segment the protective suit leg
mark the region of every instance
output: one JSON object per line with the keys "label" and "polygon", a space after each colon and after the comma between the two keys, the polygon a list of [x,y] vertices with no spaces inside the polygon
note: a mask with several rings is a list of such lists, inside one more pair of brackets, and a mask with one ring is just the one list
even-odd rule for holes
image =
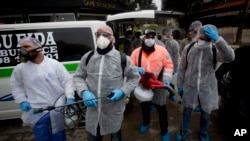
{"label": "protective suit leg", "polygon": [[55,141],[66,141],[66,135],[64,130],[58,132],[57,133],[52,135],[52,140]]}
{"label": "protective suit leg", "polygon": [[192,108],[189,108],[185,107],[183,111],[183,118],[182,129],[184,132],[189,130],[190,122],[191,115],[192,111]]}
{"label": "protective suit leg", "polygon": [[62,110],[64,109],[55,109],[57,110],[53,110],[48,113],[50,113],[50,117],[52,136],[53,141],[58,141],[58,140],[62,141],[66,141],[66,137],[65,133],[64,124],[65,122],[64,117]]}
{"label": "protective suit leg", "polygon": [[176,141],[182,141],[186,140],[188,136],[190,133],[189,128],[190,124],[190,120],[192,111],[192,108],[189,108],[185,107],[183,111],[183,120],[182,118],[183,122],[182,120],[181,130],[176,133]]}
{"label": "protective suit leg", "polygon": [[143,102],[141,103],[142,115],[143,119],[143,123],[140,125],[139,130],[142,135],[144,133],[149,129],[150,125],[150,110],[151,102]]}
{"label": "protective suit leg", "polygon": [[100,127],[98,123],[97,131],[97,135],[95,136],[88,132],[87,131],[87,135],[88,141],[102,141],[103,136],[100,135]]}
{"label": "protective suit leg", "polygon": [[50,114],[48,113],[46,114],[40,118],[38,122],[37,122],[33,128],[33,131],[36,141],[52,141],[52,134],[50,120]]}
{"label": "protective suit leg", "polygon": [[163,136],[167,134],[166,133],[168,132],[168,115],[166,107],[166,105],[160,105],[162,106],[156,105],[154,106],[156,106],[159,117],[161,131],[161,135]]}
{"label": "protective suit leg", "polygon": [[118,132],[111,134],[111,141],[122,141],[122,137],[121,130],[118,131]]}
{"label": "protective suit leg", "polygon": [[209,123],[210,118],[210,114],[209,114],[205,112],[201,109],[200,122],[200,140],[203,141],[209,141],[208,133]]}
{"label": "protective suit leg", "polygon": [[[33,128],[33,132],[35,136],[36,140],[37,141],[58,141],[58,140],[62,141],[66,141],[66,137],[65,132],[64,130],[56,131],[58,132],[53,133],[53,129],[52,124],[55,124],[55,122],[52,123],[51,120],[50,112],[48,112],[38,120],[38,121]],[[57,120],[60,121],[60,119]]]}

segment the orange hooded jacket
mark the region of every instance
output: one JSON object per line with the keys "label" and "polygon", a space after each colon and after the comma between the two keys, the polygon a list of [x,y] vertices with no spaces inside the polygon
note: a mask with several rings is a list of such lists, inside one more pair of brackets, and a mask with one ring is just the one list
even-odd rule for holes
{"label": "orange hooded jacket", "polygon": [[[142,50],[141,61],[141,67],[144,68],[145,71],[154,73],[154,75],[158,78],[159,75],[162,69],[164,69],[163,74],[163,80],[166,80],[171,81],[173,70],[173,63],[167,49],[157,44],[154,45],[155,51],[148,55],[143,51]],[[139,56],[141,48],[140,46],[133,51],[131,55],[131,59],[132,63],[136,66],[140,65],[139,64],[138,59],[139,61]]]}

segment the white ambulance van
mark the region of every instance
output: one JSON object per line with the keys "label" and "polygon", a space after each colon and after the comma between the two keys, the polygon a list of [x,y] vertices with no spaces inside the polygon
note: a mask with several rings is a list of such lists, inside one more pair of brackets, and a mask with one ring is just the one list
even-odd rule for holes
{"label": "white ambulance van", "polygon": [[20,118],[21,114],[21,110],[19,109],[19,105],[14,102],[15,101],[10,99],[12,98],[10,84],[10,77],[14,67],[19,63],[19,55],[20,45],[18,44],[19,40],[25,37],[31,36],[36,38],[43,43],[43,51],[46,56],[53,58],[61,62],[66,68],[70,73],[74,73],[79,63],[81,56],[90,50],[94,49],[96,46],[95,32],[99,26],[106,23],[105,21],[66,21],[64,22],[57,22],[35,23],[16,24],[12,24],[0,25],[0,120]]}

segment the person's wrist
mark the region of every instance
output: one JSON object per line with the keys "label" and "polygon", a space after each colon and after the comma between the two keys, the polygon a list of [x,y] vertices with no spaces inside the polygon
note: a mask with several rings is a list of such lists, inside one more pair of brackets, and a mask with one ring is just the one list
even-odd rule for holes
{"label": "person's wrist", "polygon": [[217,34],[214,39],[214,41],[215,41],[219,40],[219,36]]}
{"label": "person's wrist", "polygon": [[124,91],[120,89],[118,89],[122,95],[124,95]]}

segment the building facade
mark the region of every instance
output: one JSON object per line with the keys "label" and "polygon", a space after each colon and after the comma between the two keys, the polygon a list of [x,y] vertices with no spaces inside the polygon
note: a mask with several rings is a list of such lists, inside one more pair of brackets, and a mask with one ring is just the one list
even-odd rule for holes
{"label": "building facade", "polygon": [[126,11],[124,8],[127,3],[123,0],[27,0],[23,1],[17,0],[8,0],[0,5],[0,23],[4,24],[19,23],[30,23],[39,22],[60,21],[64,21],[87,20],[106,20],[106,15],[113,14]]}

